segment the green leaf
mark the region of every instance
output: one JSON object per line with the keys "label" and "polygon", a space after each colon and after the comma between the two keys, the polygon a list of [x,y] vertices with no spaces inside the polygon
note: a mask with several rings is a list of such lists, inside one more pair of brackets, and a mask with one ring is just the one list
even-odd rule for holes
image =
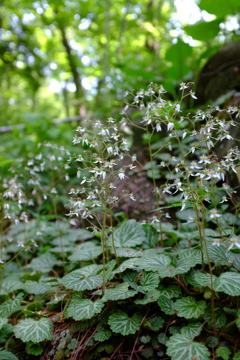
{"label": "green leaf", "polygon": [[[233,258],[232,253],[226,249],[226,247],[222,245],[218,246],[213,246],[211,243],[208,247],[208,252],[211,262],[218,266],[222,265],[224,266],[228,266],[231,264],[228,262],[233,260]],[[207,256],[206,258],[206,264],[207,262]]]}
{"label": "green leaf", "polygon": [[140,337],[140,341],[144,344],[146,344],[150,342],[151,341],[151,337],[148,335],[146,336],[144,335]]}
{"label": "green leaf", "polygon": [[0,350],[0,360],[18,360],[18,359],[15,355],[8,351],[4,350]]}
{"label": "green leaf", "polygon": [[216,286],[218,282],[218,280],[216,276],[214,275],[211,276],[209,273],[205,273],[197,272],[199,273],[195,273],[194,278],[198,284],[198,287],[209,287],[211,290],[212,286],[214,289],[214,285]]}
{"label": "green leaf", "polygon": [[151,248],[155,246],[158,240],[159,236],[159,235],[156,230],[152,225],[148,224],[144,224],[143,227],[143,228],[145,232],[146,240],[143,242],[142,247],[145,249]]}
{"label": "green leaf", "polygon": [[143,272],[143,274],[141,278],[140,283],[143,287],[144,291],[150,291],[154,290],[158,286],[160,279],[158,274],[153,272]]}
{"label": "green leaf", "polygon": [[38,344],[30,342],[28,342],[26,346],[26,351],[28,354],[35,355],[35,356],[40,355],[43,351],[44,350],[42,344]]}
{"label": "green leaf", "polygon": [[181,291],[179,287],[175,285],[171,285],[166,288],[162,285],[160,285],[158,289],[160,291],[160,295],[163,296],[164,296],[170,299],[173,298],[177,298],[181,295]]}
{"label": "green leaf", "polygon": [[239,273],[231,272],[224,272],[226,273],[222,273],[218,279],[218,285],[214,286],[215,287],[215,291],[221,291],[225,293],[226,294],[233,296],[239,296],[240,294],[240,280],[239,282],[240,277]]}
{"label": "green leaf", "polygon": [[68,319],[68,317],[72,317],[74,320],[78,321],[80,320],[91,319],[95,314],[100,313],[104,305],[103,301],[97,299],[94,303],[92,300],[88,299],[79,299],[79,297],[78,296],[74,294],[68,306],[65,311],[65,315]]}
{"label": "green leaf", "polygon": [[19,278],[8,276],[3,280],[2,285],[0,292],[1,295],[9,294],[10,293],[16,291],[14,290],[24,289],[24,285],[19,279]]}
{"label": "green leaf", "polygon": [[166,59],[171,62],[173,63],[173,67],[169,69],[167,73],[170,78],[175,80],[179,79],[183,79],[184,76],[189,72],[189,68],[186,65],[186,59],[192,56],[192,47],[184,42],[180,39],[179,38],[177,43],[169,47],[166,53]]}
{"label": "green leaf", "polygon": [[225,360],[229,360],[229,356],[231,355],[231,350],[229,348],[225,347],[220,347],[216,349],[216,356],[219,357],[220,357]]}
{"label": "green leaf", "polygon": [[130,258],[132,259],[125,260],[119,267],[119,268],[114,271],[114,274],[120,273],[125,271],[127,269],[132,269],[136,270],[136,264],[139,259],[137,258]]}
{"label": "green leaf", "polygon": [[137,291],[133,290],[128,290],[129,284],[127,283],[122,283],[112,288],[107,288],[105,291],[104,295],[101,300],[105,302],[105,301],[112,300],[110,301],[118,300],[122,300],[133,296],[137,294]]}
{"label": "green leaf", "polygon": [[170,264],[166,267],[159,268],[158,272],[159,274],[162,278],[169,277],[173,277],[179,274],[183,274],[187,273],[190,269],[198,263],[198,260],[193,257],[191,258],[181,259],[181,258],[176,260],[174,264],[175,265]]}
{"label": "green leaf", "polygon": [[238,351],[233,358],[233,360],[240,360],[240,351]]}
{"label": "green leaf", "polygon": [[35,320],[31,318],[27,318],[27,319],[22,320],[15,326],[14,331],[16,337],[21,339],[23,342],[27,342],[31,341],[35,343],[37,343],[41,342],[45,340],[51,340],[53,336],[52,331],[53,333],[53,325],[50,319],[46,318],[40,318],[39,320]]}
{"label": "green leaf", "polygon": [[218,35],[218,34],[220,30],[219,26],[222,21],[222,19],[216,19],[209,22],[199,22],[193,25],[189,25],[184,27],[184,29],[187,33],[187,34],[191,36],[195,39],[201,41],[207,41],[211,40]]}
{"label": "green leaf", "polygon": [[[192,267],[198,264],[202,264],[201,253],[201,251],[197,249],[185,249],[180,253],[179,258],[182,262],[183,261],[187,260],[190,266],[189,260],[191,260]],[[183,235],[184,237],[184,233],[182,233]]]}
{"label": "green leaf", "polygon": [[190,297],[184,297],[186,298],[179,299],[176,301],[174,305],[177,311],[177,315],[181,317],[185,317],[186,319],[197,318],[201,317],[203,315],[206,308],[206,303],[203,301],[197,302],[194,298]]}
{"label": "green leaf", "polygon": [[199,6],[201,10],[206,10],[208,13],[213,14],[219,17],[224,17],[229,14],[234,15],[234,14],[238,14],[240,12],[240,8],[239,1],[237,0],[230,0],[227,2],[224,0],[219,0],[215,2],[211,0],[201,0],[198,6]]}
{"label": "green leaf", "polygon": [[112,331],[124,335],[135,334],[140,328],[142,317],[140,314],[136,313],[131,317],[128,316],[125,312],[121,311],[117,311],[109,317],[108,323],[110,326]]}
{"label": "green leaf", "polygon": [[0,157],[0,167],[7,166],[5,165],[9,165],[15,160],[11,159],[8,159],[1,156]]}
{"label": "green leaf", "polygon": [[206,345],[211,348],[213,348],[217,346],[218,344],[218,340],[217,338],[213,336],[210,336],[206,338]]}
{"label": "green leaf", "polygon": [[25,289],[29,294],[40,295],[45,293],[51,290],[51,286],[47,284],[41,283],[35,282],[37,281],[31,281],[29,280],[25,282]]}
{"label": "green leaf", "polygon": [[21,309],[21,303],[23,299],[23,293],[19,293],[14,300],[10,300],[12,299],[7,300],[1,305],[0,310],[0,316],[3,318],[7,318],[13,313]]}
{"label": "green leaf", "polygon": [[55,256],[49,252],[47,252],[38,257],[33,259],[31,263],[31,266],[33,269],[34,270],[42,272],[49,272],[53,267],[53,266],[57,264],[57,260]]}
{"label": "green leaf", "polygon": [[[145,232],[141,224],[140,224],[134,220],[129,220],[125,222],[122,225],[114,231],[114,243],[115,247],[122,247],[126,248],[130,247],[134,247],[137,245],[141,245],[145,240],[146,242],[146,237]],[[108,244],[111,245],[112,243],[111,235],[108,240]]]}
{"label": "green leaf", "polygon": [[164,333],[159,333],[157,338],[159,343],[165,345],[168,339],[167,335]]}
{"label": "green leaf", "polygon": [[107,330],[101,327],[100,327],[94,335],[94,337],[93,335],[95,341],[97,341],[102,342],[107,340],[111,337],[112,333],[110,330]]}
{"label": "green leaf", "polygon": [[143,256],[143,252],[139,250],[132,249],[126,248],[120,248],[116,249],[117,256],[120,257],[141,257]]}
{"label": "green leaf", "polygon": [[169,341],[167,341],[167,355],[171,356],[171,360],[193,360],[191,359],[195,358],[198,360],[209,360],[209,352],[206,346],[201,343],[193,341],[193,337],[189,335],[185,334],[176,334],[171,337]]}
{"label": "green leaf", "polygon": [[158,299],[158,304],[163,312],[166,314],[171,315],[175,314],[174,308],[174,304],[172,300],[165,296],[160,296]]}
{"label": "green leaf", "polygon": [[102,254],[102,249],[100,245],[96,245],[93,241],[89,241],[81,244],[76,248],[74,252],[69,258],[70,261],[86,261],[91,260],[97,257]]}
{"label": "green leaf", "polygon": [[[136,305],[137,304],[144,305],[152,302],[156,302],[158,299],[160,295],[160,292],[157,290],[154,290],[150,291],[146,294],[145,294],[143,299],[139,299],[135,300]],[[141,292],[141,289],[136,288],[137,291],[138,289],[138,292]]]}
{"label": "green leaf", "polygon": [[164,318],[163,320],[160,316],[155,316],[155,317],[148,319],[144,321],[144,326],[145,326],[149,328],[154,331],[158,331],[159,329],[163,327],[164,322]]}
{"label": "green leaf", "polygon": [[[214,317],[216,327],[217,329],[221,329],[222,327],[226,325],[227,320],[226,316],[223,311],[221,307],[215,306],[215,319]],[[208,327],[213,328],[213,318],[212,313],[211,304],[208,304],[204,314],[204,320],[206,320],[208,325]]]}
{"label": "green leaf", "polygon": [[85,275],[83,269],[78,269],[64,276],[59,282],[65,286],[65,288],[70,289],[77,290],[75,291],[92,290],[102,286],[103,279],[101,275]]}
{"label": "green leaf", "polygon": [[147,271],[159,271],[163,268],[164,268],[170,264],[171,260],[169,257],[163,254],[159,254],[148,257],[143,257],[140,259],[136,259],[135,264],[139,266],[141,268]]}
{"label": "green leaf", "polygon": [[197,336],[201,333],[202,329],[202,324],[199,322],[195,322],[191,323],[187,326],[182,328],[181,330],[181,334],[185,334],[191,336],[193,338]]}
{"label": "green leaf", "polygon": [[0,317],[0,330],[3,326],[4,325],[7,323],[8,323],[8,317]]}
{"label": "green leaf", "polygon": [[179,41],[175,44],[169,47],[169,48],[166,53],[166,60],[167,60],[175,64],[179,61],[183,63],[185,59],[192,56],[192,47],[187,44],[180,39],[177,40]]}

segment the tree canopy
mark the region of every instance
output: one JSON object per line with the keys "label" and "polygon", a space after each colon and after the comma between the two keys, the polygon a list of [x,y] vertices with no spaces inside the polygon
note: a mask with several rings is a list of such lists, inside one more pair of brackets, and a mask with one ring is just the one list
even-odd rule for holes
{"label": "tree canopy", "polygon": [[[4,125],[24,122],[24,113],[44,113],[51,118],[67,117],[82,114],[91,111],[96,116],[100,116],[104,113],[118,107],[125,92],[130,89],[138,89],[152,82],[161,83],[175,97],[176,84],[182,81],[196,81],[200,69],[207,58],[226,42],[237,40],[239,35],[238,21],[240,10],[239,0],[219,1],[202,0],[198,3],[200,20],[194,24],[182,24],[174,15],[180,9],[173,0],[101,0],[97,1],[91,0],[4,0],[1,4],[0,26],[1,30],[0,61],[0,72],[2,95],[0,106],[1,112],[1,120]],[[186,10],[186,2],[182,1],[182,11]],[[205,14],[212,14],[211,18]]]}

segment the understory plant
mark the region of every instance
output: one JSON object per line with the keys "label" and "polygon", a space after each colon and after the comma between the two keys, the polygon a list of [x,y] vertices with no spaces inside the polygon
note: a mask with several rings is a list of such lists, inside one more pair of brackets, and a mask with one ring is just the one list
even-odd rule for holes
{"label": "understory plant", "polygon": [[[227,147],[222,159],[218,157],[218,146],[223,144],[234,143],[231,127],[238,126],[239,109],[232,107],[225,110],[214,107],[184,115],[184,97],[189,96],[195,97],[188,84],[182,83],[180,89],[182,94],[178,103],[166,99],[165,89],[152,83],[147,90],[126,94],[132,100],[124,109],[120,120],[109,118],[105,123],[99,120],[77,127],[73,142],[80,150],[70,156],[66,168],[77,167],[78,186],[68,190],[70,197],[67,220],[51,222],[31,217],[25,227],[22,223],[14,223],[2,238],[6,245],[5,252],[7,261],[1,259],[3,278],[0,296],[0,338],[4,347],[0,352],[0,359],[83,359],[161,359],[184,360],[240,359],[239,329],[240,325],[239,297],[240,293],[240,224],[238,194],[229,181],[231,173],[237,176],[240,156],[238,147]],[[149,163],[141,165],[153,183],[157,206],[150,209],[141,222],[123,216],[119,221],[118,203],[127,198],[141,206],[137,193],[128,192],[128,182],[132,181],[142,163],[131,150],[128,139],[124,137],[126,129],[135,126],[145,132],[144,140],[148,148]],[[39,252],[26,262],[20,262],[24,257],[15,255],[16,245],[23,236],[33,240]],[[129,115],[129,106],[142,114],[140,122],[133,121]],[[30,252],[22,242],[22,253]],[[2,205],[3,218],[8,209]]]}

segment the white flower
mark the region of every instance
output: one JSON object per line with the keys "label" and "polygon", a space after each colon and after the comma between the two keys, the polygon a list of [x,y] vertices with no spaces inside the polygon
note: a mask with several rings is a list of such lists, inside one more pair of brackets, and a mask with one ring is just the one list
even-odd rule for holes
{"label": "white flower", "polygon": [[175,104],[175,110],[177,113],[182,111],[180,109],[180,104]]}
{"label": "white flower", "polygon": [[24,241],[18,241],[18,245],[16,246],[21,247],[23,247],[24,249],[25,246],[23,242]]}
{"label": "white flower", "polygon": [[120,180],[123,180],[126,176],[123,171],[119,171],[118,174],[118,178],[119,176]]}
{"label": "white flower", "polygon": [[162,129],[160,123],[157,123],[156,126],[156,130],[157,132],[162,131]]}
{"label": "white flower", "polygon": [[207,156],[206,155],[202,155],[201,157],[200,155],[200,159],[199,163],[211,164],[211,162]]}
{"label": "white flower", "polygon": [[240,238],[238,236],[234,236],[232,237],[231,237],[229,241],[230,241],[230,246],[229,244],[228,250],[232,249],[235,245],[237,248],[240,248]]}
{"label": "white flower", "polygon": [[152,222],[152,224],[157,222],[158,224],[160,222],[156,216],[155,215],[152,219],[151,224]]}
{"label": "white flower", "polygon": [[221,244],[221,243],[220,239],[212,239],[212,245],[215,246],[220,246]]}
{"label": "white flower", "polygon": [[87,197],[87,199],[96,199],[97,198],[94,193],[94,192],[91,191],[91,193],[90,191]]}
{"label": "white flower", "polygon": [[82,141],[82,145],[86,144],[87,146],[89,143],[87,138],[83,138]]}
{"label": "white flower", "polygon": [[196,161],[192,161],[190,164],[190,167],[188,168],[193,169],[201,169],[201,167],[197,166],[197,162]]}
{"label": "white flower", "polygon": [[194,91],[193,93],[191,89],[190,93],[191,97],[195,99],[197,99],[197,96],[196,98]]}
{"label": "white flower", "polygon": [[110,135],[109,130],[107,128],[103,128],[100,132],[100,133],[97,134],[104,136],[107,135]]}
{"label": "white flower", "polygon": [[136,199],[135,199],[133,194],[131,192],[130,197],[133,201],[136,201]]}
{"label": "white flower", "polygon": [[183,90],[188,88],[190,86],[183,82],[181,83],[180,84],[180,90]]}
{"label": "white flower", "polygon": [[212,209],[211,211],[210,209],[210,218],[212,219],[216,218],[221,217],[221,216],[216,209]]}
{"label": "white flower", "polygon": [[174,123],[173,122],[169,122],[167,126],[167,131],[170,131],[174,129]]}
{"label": "white flower", "polygon": [[107,148],[108,155],[109,154],[113,152],[113,150],[112,146],[110,146],[108,147]]}

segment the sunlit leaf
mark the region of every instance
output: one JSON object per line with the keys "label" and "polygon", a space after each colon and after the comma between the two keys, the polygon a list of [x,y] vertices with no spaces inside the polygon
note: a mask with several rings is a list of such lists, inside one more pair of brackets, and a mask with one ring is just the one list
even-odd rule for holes
{"label": "sunlit leaf", "polygon": [[207,41],[211,40],[218,35],[218,34],[220,30],[219,26],[222,21],[222,19],[216,19],[209,22],[200,22],[193,25],[189,25],[184,27],[184,29],[187,33],[187,34],[191,36],[195,39],[201,41]]}
{"label": "sunlit leaf", "polygon": [[229,14],[234,15],[234,14],[238,14],[240,12],[240,8],[239,1],[237,0],[230,0],[226,2],[225,0],[219,0],[216,2],[209,0],[201,0],[198,6],[199,6],[201,10],[204,10],[211,14],[213,14],[219,17],[224,17]]}

